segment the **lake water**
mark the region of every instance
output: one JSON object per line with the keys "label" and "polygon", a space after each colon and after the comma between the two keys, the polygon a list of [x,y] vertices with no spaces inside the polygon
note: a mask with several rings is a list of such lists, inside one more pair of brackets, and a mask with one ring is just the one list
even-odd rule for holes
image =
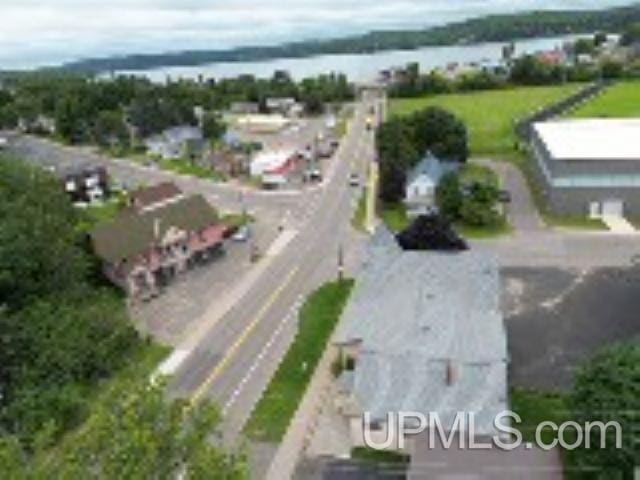
{"label": "lake water", "polygon": [[[254,62],[220,63],[188,67],[166,67],[144,71],[123,71],[118,73],[145,76],[153,81],[164,82],[168,78],[174,79],[183,78],[197,79],[201,75],[205,78],[229,78],[244,74],[250,74],[260,77],[269,77],[277,70],[287,70],[295,79],[331,72],[345,73],[352,81],[369,81],[374,79],[380,70],[405,65],[411,62],[418,62],[423,71],[447,65],[452,62],[464,63],[477,62],[495,62],[500,59],[504,42],[438,47],[429,47],[408,51],[387,51],[368,54],[324,55],[298,59],[281,59]],[[553,48],[560,45],[571,37],[545,38],[516,41],[516,54],[530,53]]]}

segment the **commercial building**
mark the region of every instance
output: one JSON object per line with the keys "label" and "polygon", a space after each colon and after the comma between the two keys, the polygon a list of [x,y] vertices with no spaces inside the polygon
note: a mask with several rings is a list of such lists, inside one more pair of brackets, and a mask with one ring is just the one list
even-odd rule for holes
{"label": "commercial building", "polygon": [[531,146],[541,189],[550,209],[560,214],[587,215],[593,218],[608,216],[637,216],[640,212],[640,119],[577,119],[552,121],[534,124]]}
{"label": "commercial building", "polygon": [[[112,221],[98,226],[91,234],[94,250],[103,262],[103,272],[112,282],[123,289],[131,298],[144,299],[158,294],[161,288],[178,275],[193,266],[214,257],[222,247],[226,230],[213,207],[200,195],[186,197],[180,194],[173,196],[166,185],[152,190],[148,194],[138,191],[137,196],[143,202],[123,211]],[[158,199],[154,205],[148,202],[153,198]]]}
{"label": "commercial building", "polygon": [[253,159],[250,166],[250,172],[251,176],[260,178],[265,185],[274,186],[282,185],[287,182],[287,176],[296,166],[298,159],[297,153],[293,150],[279,150],[275,151],[259,152]]}

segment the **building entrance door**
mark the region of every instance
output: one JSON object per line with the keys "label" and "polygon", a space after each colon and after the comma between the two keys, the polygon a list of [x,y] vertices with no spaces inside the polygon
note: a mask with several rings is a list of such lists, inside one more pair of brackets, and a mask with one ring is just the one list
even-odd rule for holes
{"label": "building entrance door", "polygon": [[622,217],[624,214],[624,205],[623,201],[619,200],[615,200],[605,200],[602,204],[602,216]]}

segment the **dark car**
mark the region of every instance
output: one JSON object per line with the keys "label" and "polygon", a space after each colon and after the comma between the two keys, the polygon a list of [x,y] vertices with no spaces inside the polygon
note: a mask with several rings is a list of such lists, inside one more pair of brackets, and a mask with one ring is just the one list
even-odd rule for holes
{"label": "dark car", "polygon": [[509,191],[505,190],[501,190],[498,194],[498,201],[502,203],[511,203],[512,199],[511,193]]}

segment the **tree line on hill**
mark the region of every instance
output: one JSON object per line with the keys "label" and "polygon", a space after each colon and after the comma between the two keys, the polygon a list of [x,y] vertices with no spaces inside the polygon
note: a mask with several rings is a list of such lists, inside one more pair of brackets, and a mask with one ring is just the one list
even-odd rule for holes
{"label": "tree line on hill", "polygon": [[[287,72],[278,71],[270,79],[260,79],[247,75],[232,79],[191,81],[187,80],[169,81],[165,84],[155,84],[145,78],[120,76],[112,79],[94,78],[89,76],[51,72],[21,74],[4,78],[0,90],[0,128],[13,128],[20,125],[37,132],[49,129],[42,125],[42,118],[50,119],[58,136],[68,143],[93,143],[103,146],[121,145],[128,146],[140,139],[177,125],[196,125],[201,120],[204,133],[215,141],[225,130],[218,112],[227,108],[234,102],[254,102],[263,108],[268,97],[291,97],[303,103],[309,113],[320,114],[327,103],[353,100],[354,90],[344,75],[330,74],[295,82]],[[197,116],[197,107],[206,112],[200,120]]]}
{"label": "tree line on hill", "polygon": [[497,41],[502,42],[522,38],[543,37],[600,31],[619,32],[630,22],[640,21],[640,6],[633,5],[601,10],[583,11],[540,11],[483,17],[420,30],[375,31],[365,34],[336,39],[304,41],[274,46],[254,46],[212,51],[189,51],[161,54],[135,55],[78,61],[67,64],[62,68],[72,71],[100,73],[109,71],[150,69],[165,66],[183,66],[222,62],[247,62],[278,58],[299,58],[327,54],[352,54],[401,49],[416,49],[420,47],[463,44]]}
{"label": "tree line on hill", "polygon": [[96,259],[88,247],[85,212],[75,209],[52,174],[3,155],[0,159],[0,471],[5,478],[175,478],[178,469],[201,468],[217,465],[232,478],[244,478],[230,473],[241,471],[241,461],[224,455],[209,446],[207,440],[217,421],[217,415],[207,406],[187,411],[184,404],[163,400],[161,385],[150,387],[136,378],[118,383],[116,388],[101,400],[100,389],[142,358],[151,345],[137,334],[128,317],[122,297],[102,281]]}

